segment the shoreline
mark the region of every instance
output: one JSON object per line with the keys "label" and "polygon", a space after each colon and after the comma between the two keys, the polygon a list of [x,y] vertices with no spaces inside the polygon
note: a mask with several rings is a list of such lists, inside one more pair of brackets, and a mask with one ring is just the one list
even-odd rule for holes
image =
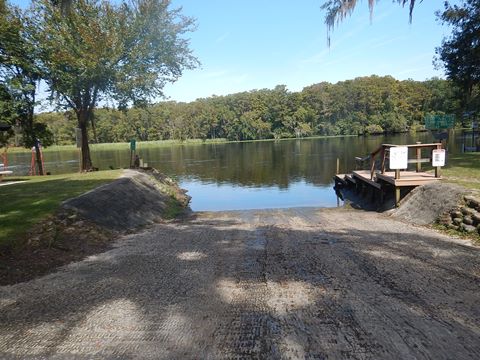
{"label": "shoreline", "polygon": [[[151,147],[185,146],[188,145],[210,145],[225,144],[242,143],[265,142],[290,141],[307,140],[324,139],[343,138],[364,136],[362,135],[328,135],[323,136],[315,136],[296,138],[263,139],[253,140],[238,140],[216,139],[208,139],[204,140],[200,139],[172,140],[139,141],[136,142],[137,150],[138,152],[142,147],[146,148]],[[102,150],[102,148],[116,149],[115,148],[129,149],[130,143],[128,142],[117,142],[115,143],[89,143],[90,150]],[[43,149],[44,152],[66,150],[79,150],[75,144],[69,144],[67,145],[52,145]],[[21,147],[8,147],[8,151],[15,153],[30,153],[32,150]]]}
{"label": "shoreline", "polygon": [[[216,139],[197,139],[175,140],[173,139],[165,140],[140,141],[138,139],[136,143],[138,151],[142,147],[146,148],[151,147],[186,146],[189,145],[212,145],[223,144],[244,143],[267,142],[290,141],[304,140],[327,139],[343,138],[364,137],[391,136],[407,134],[425,133],[432,130],[418,130],[416,131],[410,131],[395,133],[391,133],[371,134],[367,135],[363,134],[357,135],[322,135],[294,138],[275,138],[251,140],[228,140],[224,138]],[[115,148],[129,149],[130,143],[128,142],[117,142],[113,143],[89,143],[90,149],[92,150],[106,148],[116,149]],[[75,144],[67,144],[65,145],[52,145],[44,148],[43,152],[66,150],[79,150]],[[30,153],[32,150],[21,147],[13,147],[9,146],[8,151],[15,153]],[[469,128],[462,128],[458,129],[450,129],[454,132],[457,131],[472,130]],[[2,146],[0,149],[5,149]]]}

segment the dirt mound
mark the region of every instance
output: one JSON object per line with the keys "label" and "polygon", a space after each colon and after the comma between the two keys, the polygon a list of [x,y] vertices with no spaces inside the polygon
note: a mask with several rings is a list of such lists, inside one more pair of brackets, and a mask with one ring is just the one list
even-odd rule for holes
{"label": "dirt mound", "polygon": [[462,197],[468,192],[465,188],[457,185],[437,182],[418,187],[411,191],[402,201],[399,208],[392,212],[393,217],[399,218],[418,225],[424,225],[434,223],[440,215],[450,210],[456,206],[462,201]]}
{"label": "dirt mound", "polygon": [[188,209],[189,196],[173,181],[155,170],[145,171],[135,171],[127,170],[122,178],[63,203],[59,211],[33,227],[26,236],[25,244],[19,249],[4,252],[0,251],[0,286],[26,281],[48,273],[60,266],[83,259],[87,256],[105,251],[110,248],[118,233],[155,222],[174,218]]}
{"label": "dirt mound", "polygon": [[76,198],[65,201],[62,205],[63,209],[77,212],[82,218],[92,221],[101,226],[111,230],[122,231],[136,228],[166,219],[171,219],[187,208],[190,197],[186,195],[184,190],[180,189],[174,181],[154,170],[146,171],[139,171],[127,170],[123,177],[103,186],[99,187]]}

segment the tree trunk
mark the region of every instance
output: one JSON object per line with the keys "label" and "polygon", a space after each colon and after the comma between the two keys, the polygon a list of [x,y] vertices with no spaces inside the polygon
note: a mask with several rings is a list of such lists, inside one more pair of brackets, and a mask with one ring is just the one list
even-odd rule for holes
{"label": "tree trunk", "polygon": [[31,145],[33,141],[33,146],[35,150],[35,161],[39,176],[40,175],[44,175],[44,171],[41,156],[39,141],[35,133],[33,123],[33,112],[31,112],[28,117],[28,121],[26,125],[27,129],[27,133],[29,134],[30,139],[30,143]]}
{"label": "tree trunk", "polygon": [[78,126],[81,130],[81,171],[88,171],[92,170],[92,164],[88,140],[88,134],[87,130],[88,124],[89,118],[90,120],[89,110],[80,109],[77,113]]}
{"label": "tree trunk", "polygon": [[99,143],[98,142],[97,134],[96,129],[95,121],[92,110],[91,112],[90,110],[89,118],[90,117],[91,124],[93,133],[94,141],[95,144]]}
{"label": "tree trunk", "polygon": [[34,145],[36,158],[36,162],[38,170],[38,174],[40,175],[44,175],[43,163],[42,162],[39,144],[39,143],[36,138],[34,141]]}
{"label": "tree trunk", "polygon": [[35,97],[36,93],[35,91],[36,85],[36,81],[32,79],[29,85],[35,90],[31,90],[26,93],[26,98],[29,99],[28,115],[27,130],[30,135],[30,139],[33,141],[33,145],[35,149],[35,153],[36,165],[38,169],[38,175],[45,175],[43,166],[42,157],[40,149],[39,139],[37,137],[34,130],[34,111]]}

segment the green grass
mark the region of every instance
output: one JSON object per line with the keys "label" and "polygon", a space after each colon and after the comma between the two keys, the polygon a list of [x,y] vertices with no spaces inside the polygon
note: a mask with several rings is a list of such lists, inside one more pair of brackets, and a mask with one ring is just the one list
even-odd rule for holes
{"label": "green grass", "polygon": [[[142,141],[137,141],[137,151],[146,148],[164,146],[166,147],[174,145],[193,145],[212,144],[233,143],[256,142],[286,141],[297,140],[299,139],[295,138],[267,139],[254,140],[233,141],[222,138],[217,139],[210,139],[204,140],[200,139],[174,140]],[[89,145],[91,150],[122,150],[130,148],[130,144],[126,142],[120,142],[118,143],[109,143],[91,144]],[[77,150],[76,145],[53,145],[44,149],[44,152],[68,150]],[[339,135],[337,136],[320,136],[302,137],[301,140],[306,139],[340,138],[347,137],[355,137],[358,135]],[[15,152],[19,153],[24,152],[30,152],[30,149],[19,147],[9,147],[8,152]]]}
{"label": "green grass", "polygon": [[449,155],[448,159],[448,163],[446,167],[442,169],[442,176],[449,182],[455,183],[470,189],[480,190],[480,152],[473,153],[465,153],[453,155]]}
{"label": "green grass", "polygon": [[0,246],[15,247],[28,230],[37,223],[46,218],[57,210],[62,201],[77,196],[94,188],[118,178],[123,170],[112,170],[87,173],[79,173],[48,176],[26,177],[8,177],[7,180],[25,180],[21,183],[0,186]]}
{"label": "green grass", "polygon": [[166,204],[167,206],[163,213],[163,217],[168,220],[170,220],[174,219],[184,212],[184,209],[180,203],[172,196],[167,202]]}
{"label": "green grass", "polygon": [[471,240],[474,244],[479,245],[480,245],[480,236],[477,232],[473,233],[468,233],[457,230],[450,229],[448,228],[444,225],[436,223],[433,224],[429,226],[434,229],[435,229],[444,233],[450,236],[459,237],[462,239],[467,240]]}
{"label": "green grass", "polygon": [[[143,148],[164,146],[181,145],[203,144],[222,143],[229,142],[225,139],[210,139],[206,140],[194,139],[182,141],[178,140],[171,140],[149,141],[141,142],[137,141],[137,150]],[[118,143],[111,143],[89,144],[90,150],[105,150],[103,149],[112,150],[122,150],[130,148],[130,142],[120,142]],[[44,152],[68,150],[72,151],[77,149],[76,145],[53,145],[48,147],[44,148]],[[26,148],[18,147],[10,147],[7,152],[15,152],[19,153],[24,152],[30,152],[31,150]]]}

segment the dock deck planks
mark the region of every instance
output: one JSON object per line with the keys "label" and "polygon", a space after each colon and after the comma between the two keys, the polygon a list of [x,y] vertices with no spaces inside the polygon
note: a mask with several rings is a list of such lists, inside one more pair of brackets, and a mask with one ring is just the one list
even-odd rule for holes
{"label": "dock deck planks", "polygon": [[424,172],[406,171],[400,171],[400,179],[395,179],[395,172],[385,172],[385,174],[380,173],[376,174],[377,178],[385,181],[397,187],[410,186],[418,186],[423,185],[441,180],[441,177],[437,177],[433,174]]}
{"label": "dock deck planks", "polygon": [[[424,172],[406,171],[400,171],[400,179],[395,179],[395,172],[390,171],[383,174],[376,172],[375,174],[376,178],[384,181],[393,185],[397,187],[412,186],[417,186],[422,185],[441,180],[441,178],[436,178],[434,174]],[[353,176],[365,182],[378,188],[380,184],[374,180],[370,179],[370,170],[353,170]]]}

